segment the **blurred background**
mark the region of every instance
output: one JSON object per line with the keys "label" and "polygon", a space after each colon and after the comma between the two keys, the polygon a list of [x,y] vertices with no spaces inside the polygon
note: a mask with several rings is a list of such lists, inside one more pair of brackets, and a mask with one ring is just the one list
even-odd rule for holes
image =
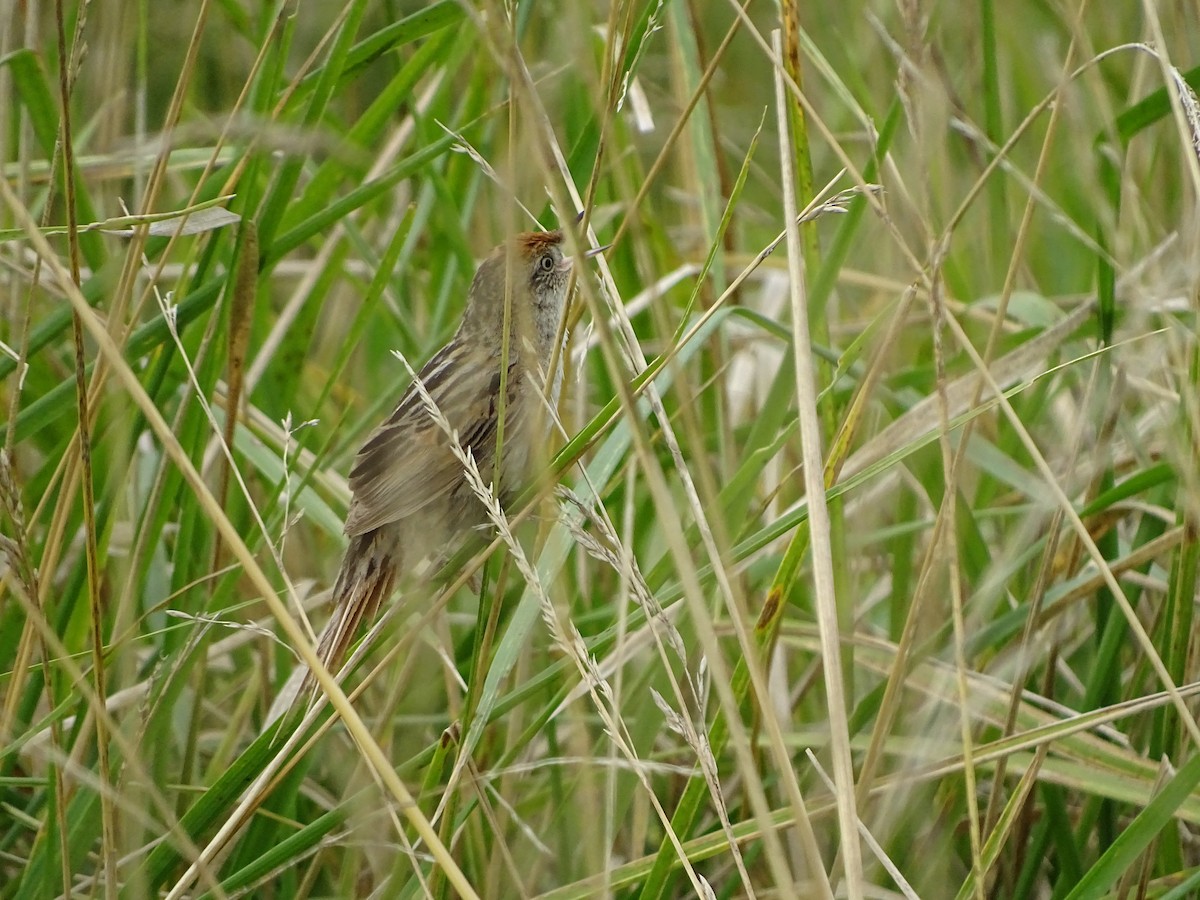
{"label": "blurred background", "polygon": [[[1137,3],[631,0],[610,5],[518,2],[26,2],[0,4],[0,421],[0,897],[220,897],[1190,897],[1200,892],[1200,729],[1196,722],[1198,160],[1200,7],[1194,0]],[[398,595],[344,682],[365,732],[317,712],[307,724],[260,736],[268,706],[298,661],[293,636],[320,627],[345,545],[346,477],[358,447],[398,401],[410,376],[454,332],[477,261],[512,231],[560,226],[580,212],[605,256],[580,274],[552,463],[489,548],[461,553],[420,596]],[[815,411],[823,472],[804,472],[800,415]],[[787,266],[788,182],[801,212],[797,280]],[[805,475],[827,486],[828,515],[810,511]]]}

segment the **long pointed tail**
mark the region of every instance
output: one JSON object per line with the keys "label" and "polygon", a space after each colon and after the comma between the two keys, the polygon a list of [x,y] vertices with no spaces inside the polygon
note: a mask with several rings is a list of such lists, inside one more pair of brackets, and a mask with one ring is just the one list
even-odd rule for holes
{"label": "long pointed tail", "polygon": [[318,646],[318,655],[327,669],[337,672],[362,622],[374,618],[382,602],[392,593],[400,566],[400,552],[394,529],[385,527],[353,537],[344,559],[333,591],[334,613],[321,635]]}
{"label": "long pointed tail", "polygon": [[[318,638],[317,654],[326,668],[336,674],[363,621],[374,618],[383,602],[393,591],[401,565],[401,552],[394,526],[384,526],[351,539],[332,593],[335,611]],[[268,726],[289,711],[297,698],[312,691],[317,683],[306,665],[300,665],[291,675],[271,706],[266,722]]]}

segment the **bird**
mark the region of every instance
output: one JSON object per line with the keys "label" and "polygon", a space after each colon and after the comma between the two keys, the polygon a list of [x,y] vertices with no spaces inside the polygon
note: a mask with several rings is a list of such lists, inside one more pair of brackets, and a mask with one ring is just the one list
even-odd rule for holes
{"label": "bird", "polygon": [[[560,328],[573,261],[565,252],[562,229],[519,233],[495,247],[479,266],[471,282],[461,323],[451,340],[430,358],[416,376],[463,448],[473,456],[485,481],[497,475],[501,506],[531,480],[552,423],[545,403],[556,406],[562,382],[566,333]],[[467,481],[464,463],[454,452],[444,424],[438,424],[415,382],[407,388],[391,415],[371,433],[357,454],[349,474],[351,500],[344,529],[349,541],[332,592],[333,612],[318,641],[317,654],[325,668],[336,673],[361,624],[373,618],[398,585],[415,579],[419,563],[446,558],[466,537],[489,521],[484,505]],[[292,703],[285,686],[267,719],[271,721]],[[496,457],[501,409],[504,417],[499,461]],[[505,346],[506,293],[509,298],[507,350]],[[582,253],[586,259],[608,248],[600,247]]]}

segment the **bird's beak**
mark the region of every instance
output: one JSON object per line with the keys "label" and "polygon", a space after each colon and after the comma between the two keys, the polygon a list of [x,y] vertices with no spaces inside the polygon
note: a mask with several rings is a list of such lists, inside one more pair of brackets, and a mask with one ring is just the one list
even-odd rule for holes
{"label": "bird's beak", "polygon": [[[601,247],[594,247],[590,250],[583,251],[582,255],[584,259],[589,259],[601,253],[604,253],[612,244],[606,244]],[[575,225],[583,221],[583,210],[580,210],[580,214],[575,217]]]}
{"label": "bird's beak", "polygon": [[[580,254],[580,258],[587,259],[594,257],[609,249],[612,245],[610,244],[587,250]],[[567,270],[573,265],[576,258],[568,256],[563,258],[561,265]]]}

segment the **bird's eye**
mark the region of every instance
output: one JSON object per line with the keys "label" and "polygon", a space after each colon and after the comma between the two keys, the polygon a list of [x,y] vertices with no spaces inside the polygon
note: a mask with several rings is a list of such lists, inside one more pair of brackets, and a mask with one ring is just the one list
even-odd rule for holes
{"label": "bird's eye", "polygon": [[555,261],[551,255],[546,255],[541,257],[539,264],[541,271],[548,272],[554,269],[555,265]]}

